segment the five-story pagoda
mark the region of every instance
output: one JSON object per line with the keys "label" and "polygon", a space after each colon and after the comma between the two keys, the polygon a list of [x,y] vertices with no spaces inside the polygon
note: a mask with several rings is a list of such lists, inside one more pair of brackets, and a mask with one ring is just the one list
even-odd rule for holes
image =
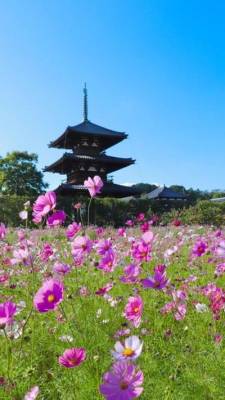
{"label": "five-story pagoda", "polygon": [[55,191],[61,195],[80,195],[89,194],[83,184],[85,179],[99,175],[102,179],[104,183],[100,196],[103,197],[121,197],[132,196],[138,194],[133,188],[115,184],[111,180],[107,178],[107,175],[115,171],[130,165],[134,164],[135,160],[131,158],[123,158],[108,156],[105,152],[105,150],[127,138],[127,134],[111,130],[95,124],[88,120],[87,88],[85,84],[84,93],[84,119],[82,123],[74,126],[68,126],[64,133],[54,141],[49,144],[49,147],[61,148],[73,150],[71,152],[67,152],[59,159],[54,163],[44,169],[45,172],[53,172],[67,175],[67,182],[60,185]]}

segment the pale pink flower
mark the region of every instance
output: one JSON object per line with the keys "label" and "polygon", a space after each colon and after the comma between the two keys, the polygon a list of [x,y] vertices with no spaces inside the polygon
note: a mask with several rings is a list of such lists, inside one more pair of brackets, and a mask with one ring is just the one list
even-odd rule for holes
{"label": "pale pink flower", "polygon": [[73,257],[78,258],[82,257],[83,255],[88,254],[91,252],[92,248],[92,242],[89,238],[88,236],[77,236],[74,240],[71,245],[72,247],[72,253]]}
{"label": "pale pink flower", "polygon": [[94,176],[94,178],[88,177],[88,179],[84,181],[84,185],[88,190],[91,197],[93,197],[97,196],[95,195],[100,193],[103,186],[103,182],[100,176]]}
{"label": "pale pink flower", "polygon": [[50,191],[43,195],[40,195],[35,202],[33,206],[33,220],[36,222],[41,222],[42,218],[45,216],[52,210],[56,207],[56,195],[55,193]]}
{"label": "pale pink flower", "polygon": [[35,400],[37,397],[39,393],[39,387],[37,386],[35,386],[25,395],[24,400]]}
{"label": "pale pink flower", "polygon": [[3,240],[6,235],[6,228],[4,224],[2,223],[0,223],[0,240]]}

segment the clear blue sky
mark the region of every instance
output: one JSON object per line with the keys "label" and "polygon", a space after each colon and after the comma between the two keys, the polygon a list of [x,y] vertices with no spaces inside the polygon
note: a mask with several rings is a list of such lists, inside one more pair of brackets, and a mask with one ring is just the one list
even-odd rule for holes
{"label": "clear blue sky", "polygon": [[[225,188],[225,0],[203,0],[123,0],[64,0],[14,1],[1,2],[0,15],[0,156],[11,150],[26,150],[39,153],[39,169],[56,160],[64,151],[47,148],[47,144],[61,134],[67,126],[79,123],[82,119],[82,82],[87,81],[89,98],[89,117],[91,121],[110,128],[128,132],[129,138],[122,143],[108,150],[108,154],[136,158],[136,164],[114,174],[114,180],[119,183],[130,182],[157,182],[163,184],[182,184],[188,187],[206,189]],[[44,174],[53,189],[65,176],[52,174]]]}

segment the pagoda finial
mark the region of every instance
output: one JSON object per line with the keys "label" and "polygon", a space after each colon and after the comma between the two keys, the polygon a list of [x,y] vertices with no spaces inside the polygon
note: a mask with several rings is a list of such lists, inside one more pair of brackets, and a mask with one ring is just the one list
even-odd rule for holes
{"label": "pagoda finial", "polygon": [[88,121],[88,104],[87,91],[86,82],[85,82],[83,91],[84,95],[84,106],[83,111],[84,121]]}

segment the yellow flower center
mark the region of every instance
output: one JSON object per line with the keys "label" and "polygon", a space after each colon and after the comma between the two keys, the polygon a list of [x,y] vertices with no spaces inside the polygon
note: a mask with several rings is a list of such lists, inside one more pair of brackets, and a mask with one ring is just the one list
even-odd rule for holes
{"label": "yellow flower center", "polygon": [[136,307],[132,310],[136,313],[140,312],[139,311],[139,307]]}
{"label": "yellow flower center", "polygon": [[134,353],[134,352],[131,348],[127,347],[129,348],[125,348],[123,352],[123,355],[127,357],[131,357]]}
{"label": "yellow flower center", "polygon": [[53,301],[54,303],[55,298],[54,294],[50,294],[48,297],[48,302],[52,303]]}

